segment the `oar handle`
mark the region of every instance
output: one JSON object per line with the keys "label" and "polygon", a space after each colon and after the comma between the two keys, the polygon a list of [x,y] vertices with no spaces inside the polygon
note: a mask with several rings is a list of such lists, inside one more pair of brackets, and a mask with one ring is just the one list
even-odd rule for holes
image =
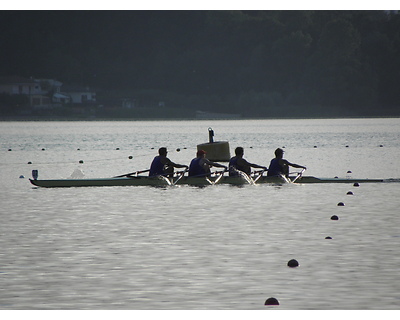
{"label": "oar handle", "polygon": [[137,171],[136,174],[138,174],[148,172],[150,171],[150,169],[146,169],[146,170]]}
{"label": "oar handle", "polygon": [[306,169],[303,168],[300,172],[296,171],[292,172],[289,172],[289,174],[293,174],[302,175]]}
{"label": "oar handle", "polygon": [[186,169],[181,171],[177,171],[173,174],[175,175],[179,175],[180,174],[184,175],[185,173],[189,171],[189,170],[187,167]]}
{"label": "oar handle", "polygon": [[268,170],[265,169],[261,169],[263,170],[257,170],[252,172],[252,174],[262,174],[266,171]]}
{"label": "oar handle", "polygon": [[224,170],[215,171],[211,174],[223,174],[228,171],[230,171],[228,169],[224,169]]}

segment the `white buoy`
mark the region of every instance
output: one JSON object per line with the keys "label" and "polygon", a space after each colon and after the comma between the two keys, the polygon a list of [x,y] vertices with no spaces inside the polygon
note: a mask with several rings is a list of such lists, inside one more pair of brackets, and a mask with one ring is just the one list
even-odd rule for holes
{"label": "white buoy", "polygon": [[73,173],[72,173],[70,177],[73,179],[79,179],[84,177],[85,176],[83,172],[83,171],[78,168],[76,169],[75,169]]}

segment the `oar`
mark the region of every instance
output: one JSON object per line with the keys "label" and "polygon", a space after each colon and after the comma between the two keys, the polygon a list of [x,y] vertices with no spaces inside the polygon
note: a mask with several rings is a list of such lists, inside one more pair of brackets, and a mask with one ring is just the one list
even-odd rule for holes
{"label": "oar", "polygon": [[290,178],[285,176],[284,174],[280,174],[281,177],[285,182],[290,183],[291,183],[291,182]]}
{"label": "oar", "polygon": [[210,178],[206,175],[204,176],[207,182],[209,182],[210,185],[214,185],[215,184],[212,180],[208,179]]}
{"label": "oar", "polygon": [[253,173],[258,173],[259,172],[259,176],[258,174],[257,178],[253,179],[253,180],[255,184],[258,180],[263,174],[266,170],[260,170],[260,171],[256,171]]}
{"label": "oar", "polygon": [[214,185],[220,180],[223,175],[224,171],[225,172],[227,171],[225,170],[221,171],[216,171],[211,173],[211,175],[214,174],[216,175],[219,174],[219,177],[214,180],[215,181],[210,180],[208,176],[206,175],[204,175],[204,176],[206,180],[210,185]]}
{"label": "oar", "polygon": [[300,171],[292,182],[293,183],[299,178],[301,177],[303,173],[306,169],[302,169],[301,172]]}
{"label": "oar", "polygon": [[179,177],[174,181],[172,176],[171,179],[167,176],[161,174],[156,176],[157,178],[165,180],[168,184],[168,185],[172,186],[176,184],[184,175],[188,170],[187,169],[185,170],[174,173],[175,174],[178,176],[179,174]]}
{"label": "oar", "polygon": [[206,179],[211,185],[214,185],[220,181],[224,174],[227,170],[223,170],[221,171],[217,171],[212,174],[219,175],[214,181],[211,181],[207,176]]}
{"label": "oar", "polygon": [[175,184],[183,177],[186,172],[188,172],[188,169],[186,169],[184,170],[179,172],[175,172],[180,176],[173,182],[173,185],[177,185]]}
{"label": "oar", "polygon": [[164,179],[168,184],[168,185],[172,186],[173,185],[169,178],[163,175],[158,175],[157,177],[161,179]]}
{"label": "oar", "polygon": [[137,171],[134,172],[121,175],[113,177],[113,178],[126,177],[133,175],[137,175],[141,173],[149,172],[151,170],[149,169],[145,170]]}
{"label": "oar", "polygon": [[237,169],[238,168],[230,167],[235,171],[242,177],[250,184],[254,185],[255,184],[253,179],[249,175],[242,171]]}
{"label": "oar", "polygon": [[214,185],[214,183],[215,182],[211,181],[207,176],[205,177],[206,181],[210,183],[210,185]]}

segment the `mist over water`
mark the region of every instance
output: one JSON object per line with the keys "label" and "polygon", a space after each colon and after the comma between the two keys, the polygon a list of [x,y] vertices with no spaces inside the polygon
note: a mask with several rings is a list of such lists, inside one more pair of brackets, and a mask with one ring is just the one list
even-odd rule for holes
{"label": "mist over water", "polygon": [[[208,142],[208,128],[212,127],[215,133],[214,141],[229,141],[232,156],[235,147],[243,146],[247,161],[267,166],[277,147],[285,147],[285,159],[308,167],[305,174],[319,177],[400,178],[400,119],[323,119],[316,120],[183,121],[91,122],[1,122],[0,127],[1,144],[0,157],[1,178],[0,271],[0,309],[123,309],[127,310],[170,309],[243,309],[248,310],[339,309],[398,309],[400,301],[400,278],[398,270],[400,183],[361,184],[359,188],[349,184],[249,185],[238,187],[219,184],[202,188],[188,186],[148,187],[114,187],[47,189],[35,188],[27,181],[33,169],[39,170],[39,179],[67,178],[78,168],[89,178],[108,177],[148,168],[159,147],[166,146],[172,161],[187,165],[195,155],[197,144]],[[276,297],[281,304],[277,307],[263,306],[268,297]],[[295,259],[301,264],[296,268],[288,268],[287,261]],[[340,220],[330,220],[336,214]]]}

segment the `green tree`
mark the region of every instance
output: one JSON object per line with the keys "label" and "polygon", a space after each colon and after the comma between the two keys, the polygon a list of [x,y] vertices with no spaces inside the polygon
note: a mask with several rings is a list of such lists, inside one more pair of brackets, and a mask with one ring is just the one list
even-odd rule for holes
{"label": "green tree", "polygon": [[340,106],[349,104],[348,98],[351,93],[354,82],[357,77],[360,70],[360,63],[357,56],[357,51],[360,47],[361,41],[360,36],[358,32],[351,22],[343,19],[336,19],[327,23],[321,33],[316,50],[308,59],[308,73],[305,78],[310,85],[311,89],[319,92],[319,104],[330,106]]}

